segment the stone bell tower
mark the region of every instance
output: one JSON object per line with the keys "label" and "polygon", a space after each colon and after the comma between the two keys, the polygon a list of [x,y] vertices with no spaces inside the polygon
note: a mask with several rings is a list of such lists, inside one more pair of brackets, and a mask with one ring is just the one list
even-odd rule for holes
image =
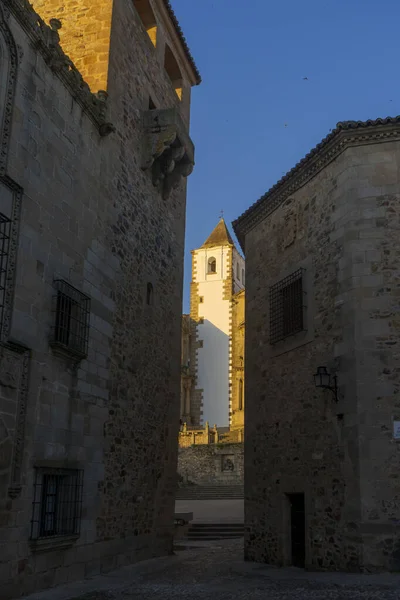
{"label": "stone bell tower", "polygon": [[193,347],[195,378],[195,386],[191,394],[191,413],[194,425],[204,425],[207,421],[211,425],[215,424],[219,427],[227,427],[231,426],[233,376],[232,369],[232,313],[234,296],[244,288],[245,262],[237,250],[223,218],[222,218],[200,249],[192,251],[191,316],[192,327],[195,331],[195,339],[192,343]]}

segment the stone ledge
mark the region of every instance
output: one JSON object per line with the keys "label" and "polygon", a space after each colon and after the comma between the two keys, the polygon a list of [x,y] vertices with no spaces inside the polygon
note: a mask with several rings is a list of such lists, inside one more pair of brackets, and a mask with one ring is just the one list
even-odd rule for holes
{"label": "stone ledge", "polygon": [[29,545],[33,553],[34,552],[45,552],[65,549],[70,547],[76,543],[80,536],[78,535],[72,535],[70,536],[66,536],[55,538],[46,538],[35,540],[30,540]]}

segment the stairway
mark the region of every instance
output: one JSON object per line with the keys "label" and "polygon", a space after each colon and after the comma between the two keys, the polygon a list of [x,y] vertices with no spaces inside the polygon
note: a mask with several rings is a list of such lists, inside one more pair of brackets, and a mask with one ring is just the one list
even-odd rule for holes
{"label": "stairway", "polygon": [[216,500],[239,499],[244,499],[244,491],[243,486],[237,485],[226,485],[200,486],[194,485],[192,486],[186,486],[178,489],[176,495],[176,500]]}
{"label": "stairway", "polygon": [[239,538],[244,537],[244,523],[193,523],[189,528],[187,538],[188,541],[207,541]]}

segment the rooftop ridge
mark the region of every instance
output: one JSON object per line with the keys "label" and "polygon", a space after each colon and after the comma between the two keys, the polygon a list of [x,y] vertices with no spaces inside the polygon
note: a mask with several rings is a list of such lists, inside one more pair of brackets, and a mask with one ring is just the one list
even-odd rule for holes
{"label": "rooftop ridge", "polygon": [[244,249],[244,236],[249,231],[263,218],[271,214],[286,199],[293,193],[302,187],[329,163],[339,156],[345,149],[353,145],[383,142],[397,136],[400,140],[400,129],[393,130],[393,125],[400,125],[400,116],[363,121],[348,121],[338,122],[335,128],[326,136],[303,158],[262,196],[234,221],[232,225],[242,248]]}
{"label": "rooftop ridge", "polygon": [[65,54],[60,45],[60,38],[58,32],[62,26],[58,19],[51,19],[48,26],[38,14],[28,0],[1,0],[4,8],[10,11],[33,42],[35,47],[41,54],[47,65],[63,82],[69,90],[74,100],[78,102],[98,128],[100,135],[105,136],[114,131],[114,127],[106,122],[107,92],[99,91],[96,95],[91,92],[88,85],[70,58]]}

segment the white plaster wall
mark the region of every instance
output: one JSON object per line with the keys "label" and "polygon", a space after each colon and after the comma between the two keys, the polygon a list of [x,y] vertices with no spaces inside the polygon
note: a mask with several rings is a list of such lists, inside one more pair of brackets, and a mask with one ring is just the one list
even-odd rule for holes
{"label": "white plaster wall", "polygon": [[[199,317],[204,317],[204,324],[198,326],[198,339],[203,341],[203,348],[197,349],[198,388],[203,389],[203,408],[202,423],[208,422],[212,425],[216,424],[220,427],[227,427],[229,423],[229,356],[230,314],[231,301],[223,299],[224,291],[224,280],[227,276],[232,252],[231,247],[227,246],[196,250],[195,254],[196,268],[196,281],[199,285],[198,294],[203,297],[203,303],[199,304]],[[217,273],[208,275],[207,268],[209,257],[215,257],[217,264]]]}

